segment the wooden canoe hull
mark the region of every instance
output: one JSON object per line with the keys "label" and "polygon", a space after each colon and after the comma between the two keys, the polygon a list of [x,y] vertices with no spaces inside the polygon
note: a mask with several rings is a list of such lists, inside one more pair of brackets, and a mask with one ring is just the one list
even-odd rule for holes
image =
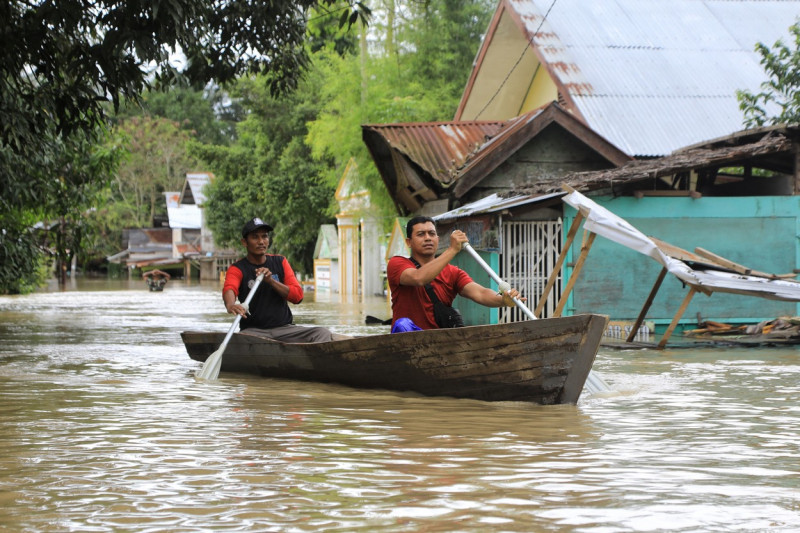
{"label": "wooden canoe hull", "polygon": [[[355,387],[417,392],[428,396],[447,396],[492,401],[522,401],[549,404],[576,403],[593,364],[608,318],[602,315],[580,315],[503,324],[358,337],[324,343],[306,343],[288,344],[243,333],[233,334],[222,358],[221,371],[249,373],[269,377],[340,384]],[[181,334],[189,356],[196,361],[205,361],[223,342],[225,333],[188,331]]]}

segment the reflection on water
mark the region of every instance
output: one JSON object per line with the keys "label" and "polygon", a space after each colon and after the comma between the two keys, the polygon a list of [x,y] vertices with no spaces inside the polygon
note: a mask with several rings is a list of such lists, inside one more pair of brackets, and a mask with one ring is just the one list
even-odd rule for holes
{"label": "reflection on water", "polygon": [[[163,293],[149,292],[137,282],[83,282],[69,291],[0,298],[0,529],[12,531],[258,531],[711,531],[796,531],[800,526],[799,424],[800,360],[797,348],[636,351],[601,350],[596,367],[613,389],[609,394],[583,397],[577,406],[546,406],[440,398],[226,374],[213,383],[199,383],[192,378],[199,365],[186,356],[178,332],[189,329],[227,330],[233,319],[223,311],[218,284],[169,284]],[[364,315],[389,317],[387,303],[378,297],[367,302],[310,301],[294,308],[298,323],[316,323],[350,335],[384,332],[387,326],[365,326]]]}

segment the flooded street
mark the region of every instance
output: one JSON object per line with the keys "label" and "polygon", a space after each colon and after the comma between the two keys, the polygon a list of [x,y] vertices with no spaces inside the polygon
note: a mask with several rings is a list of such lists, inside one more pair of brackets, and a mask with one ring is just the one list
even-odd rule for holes
{"label": "flooded street", "polygon": [[[193,379],[200,364],[188,358],[179,336],[180,331],[211,329],[226,332],[233,320],[222,307],[219,283],[171,281],[162,293],[148,292],[141,281],[82,281],[66,291],[0,297],[0,531],[422,531],[426,532],[545,531],[615,532],[634,531],[798,531],[800,517],[800,348],[632,350],[601,349],[594,368],[610,385],[612,393],[583,396],[577,406],[546,406],[438,398],[222,373],[216,382],[204,383]],[[324,325],[344,334],[375,334],[389,327],[364,325],[365,314],[387,319],[390,310],[382,297],[366,302],[315,301],[313,292],[294,309],[296,323]]]}

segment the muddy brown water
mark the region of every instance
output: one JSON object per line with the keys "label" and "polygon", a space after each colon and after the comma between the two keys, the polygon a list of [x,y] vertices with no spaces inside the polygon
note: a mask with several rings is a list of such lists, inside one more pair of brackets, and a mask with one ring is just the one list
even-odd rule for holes
{"label": "muddy brown water", "polygon": [[[223,311],[218,284],[170,282],[163,292],[149,292],[140,281],[77,281],[65,291],[49,290],[28,296],[0,296],[0,531],[475,531],[575,531],[604,533],[630,531],[800,531],[800,348],[703,348],[668,351],[601,349],[595,367],[613,390],[601,395],[584,394],[577,406],[546,406],[438,398],[222,373],[215,383],[198,383],[193,377],[200,364],[188,359],[178,333],[189,328],[227,330],[233,319]],[[388,317],[386,300],[376,297],[362,303],[309,296],[294,309],[298,323],[324,324],[343,334],[381,333],[387,327],[364,325],[364,315]]]}

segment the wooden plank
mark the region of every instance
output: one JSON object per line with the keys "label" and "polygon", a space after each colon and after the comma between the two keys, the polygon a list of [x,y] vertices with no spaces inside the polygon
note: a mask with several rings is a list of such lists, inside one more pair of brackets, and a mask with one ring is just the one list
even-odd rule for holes
{"label": "wooden plank", "polygon": [[723,257],[699,247],[694,249],[696,254],[717,264],[727,269],[732,270],[743,275],[747,275],[771,279],[790,279],[796,277],[796,273],[779,274],[765,273],[767,272],[756,271],[742,265],[738,264]]}
{"label": "wooden plank", "polygon": [[634,196],[638,199],[645,197],[689,197],[697,199],[702,197],[702,194],[693,190],[690,191],[686,190],[638,190],[634,192]]}
{"label": "wooden plank", "polygon": [[692,298],[697,291],[696,287],[692,286],[691,287],[665,333],[658,345],[658,349],[663,349],[674,330],[678,322],[688,306]]}
{"label": "wooden plank", "polygon": [[596,237],[596,233],[589,232],[589,236],[584,242],[582,246],[580,255],[562,295],[560,300],[554,312],[554,317],[560,317],[566,304],[567,299],[577,280],[579,274],[582,268],[589,251]]}
{"label": "wooden plank", "polygon": [[548,296],[554,285],[561,270],[567,254],[573,242],[578,229],[584,218],[584,213],[578,212],[568,232],[566,240],[562,247],[561,252],[553,268],[536,308],[533,312],[534,316],[539,318],[548,298]]}
{"label": "wooden plank", "polygon": [[717,264],[723,267],[734,271],[744,275],[749,275],[752,273],[752,269],[736,263],[702,248],[698,247],[694,249],[696,254]]}
{"label": "wooden plank", "polygon": [[663,267],[642,309],[639,314],[633,327],[625,341],[629,343],[633,341],[637,333],[639,328],[643,322],[649,309],[650,308],[659,289],[668,271],[666,267]]}

